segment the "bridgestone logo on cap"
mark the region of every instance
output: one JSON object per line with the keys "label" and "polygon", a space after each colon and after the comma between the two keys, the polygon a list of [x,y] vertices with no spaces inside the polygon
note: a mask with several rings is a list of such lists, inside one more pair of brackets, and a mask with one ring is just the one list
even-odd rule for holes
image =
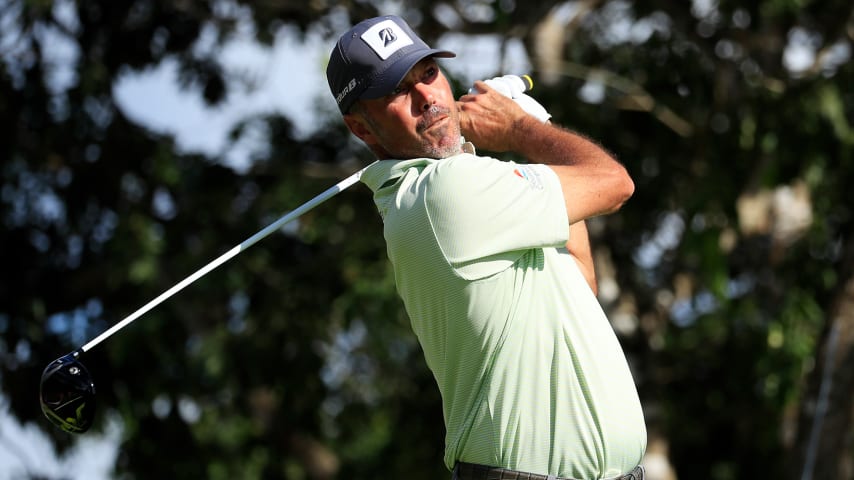
{"label": "bridgestone logo on cap", "polygon": [[379,32],[379,36],[383,41],[384,46],[386,47],[398,39],[394,32],[392,28],[386,28]]}
{"label": "bridgestone logo on cap", "polygon": [[343,90],[336,96],[336,100],[339,105],[343,99],[347,94],[355,89],[357,83],[355,79],[351,79],[347,86],[345,86]]}
{"label": "bridgestone logo on cap", "polygon": [[374,25],[362,34],[361,39],[384,61],[401,48],[414,44],[409,35],[405,32],[392,20],[385,20]]}

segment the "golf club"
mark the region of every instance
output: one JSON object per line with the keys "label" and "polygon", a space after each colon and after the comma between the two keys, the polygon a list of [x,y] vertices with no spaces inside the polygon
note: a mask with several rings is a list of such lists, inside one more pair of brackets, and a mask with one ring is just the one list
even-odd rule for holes
{"label": "golf club", "polygon": [[[82,355],[176,293],[291,221],[356,183],[369,165],[351,175],[299,207],[285,215],[178,283],[78,349],[51,362],[43,372],[40,384],[40,403],[43,412],[48,419],[62,430],[72,433],[84,433],[92,426],[95,410],[95,387],[89,372],[79,360]],[[485,81],[504,95],[514,99],[523,109],[536,116],[545,111],[536,101],[523,93],[533,89],[533,81],[529,75],[506,75]]]}
{"label": "golf club", "polygon": [[43,413],[54,424],[64,431],[72,433],[84,433],[92,426],[95,412],[95,386],[89,372],[79,360],[82,355],[173,295],[254,244],[310,210],[356,183],[370,165],[353,174],[277,220],[178,283],[78,349],[55,360],[48,365],[43,372],[40,384],[40,402]]}

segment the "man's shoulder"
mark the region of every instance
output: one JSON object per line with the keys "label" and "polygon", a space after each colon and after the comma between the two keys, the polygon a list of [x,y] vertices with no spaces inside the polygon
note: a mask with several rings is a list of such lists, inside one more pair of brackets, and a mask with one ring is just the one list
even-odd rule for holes
{"label": "man's shoulder", "polygon": [[381,160],[368,167],[362,175],[361,180],[374,192],[397,183],[396,180],[406,176],[411,181],[416,182],[432,191],[437,192],[455,191],[480,180],[485,180],[508,169],[512,170],[513,163],[500,161],[494,158],[467,153],[463,153],[442,159],[419,158],[400,160]]}
{"label": "man's shoulder", "polygon": [[422,169],[431,162],[435,162],[435,160],[424,158],[415,158],[417,159],[397,160],[381,160],[376,162],[367,168],[360,177],[360,181],[365,184],[374,192],[387,185],[391,181],[404,175],[412,168]]}
{"label": "man's shoulder", "polygon": [[501,161],[491,157],[481,156],[466,153],[462,153],[442,160],[423,172],[424,179],[434,189],[446,189],[470,191],[469,187],[483,183],[492,183],[496,176],[501,176],[512,170],[512,163]]}

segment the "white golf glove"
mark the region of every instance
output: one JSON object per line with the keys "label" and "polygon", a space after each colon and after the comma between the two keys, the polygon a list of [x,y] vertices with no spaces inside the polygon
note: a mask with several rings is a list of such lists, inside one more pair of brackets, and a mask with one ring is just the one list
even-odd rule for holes
{"label": "white golf glove", "polygon": [[[531,97],[523,92],[531,89],[532,85],[530,77],[524,78],[514,75],[505,75],[483,81],[489,86],[505,96],[512,99],[525,111],[544,123],[548,121],[551,117],[544,107]],[[476,88],[472,88],[468,90],[470,94],[476,93]]]}

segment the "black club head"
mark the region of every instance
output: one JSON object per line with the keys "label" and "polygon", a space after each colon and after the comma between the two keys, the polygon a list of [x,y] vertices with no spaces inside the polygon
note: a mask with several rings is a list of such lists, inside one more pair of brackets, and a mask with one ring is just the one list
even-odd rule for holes
{"label": "black club head", "polygon": [[93,422],[96,404],[95,399],[95,387],[89,372],[82,363],[78,360],[79,352],[74,352],[54,360],[46,367],[42,375],[40,386],[40,402],[43,413],[54,424],[66,432],[75,433],[84,433],[90,428]]}

